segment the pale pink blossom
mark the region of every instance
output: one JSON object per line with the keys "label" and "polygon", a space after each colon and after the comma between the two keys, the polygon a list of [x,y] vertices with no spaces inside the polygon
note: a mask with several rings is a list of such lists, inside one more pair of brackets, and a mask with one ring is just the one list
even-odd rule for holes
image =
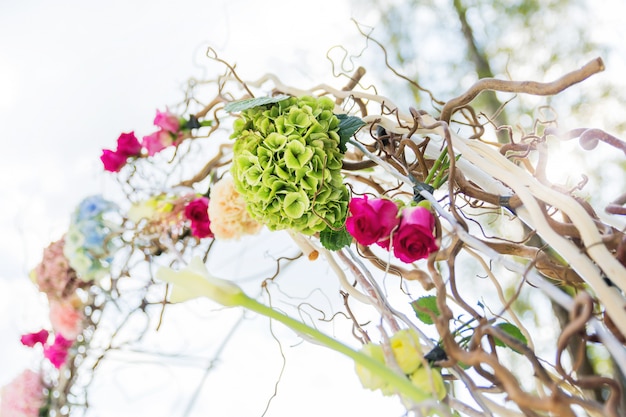
{"label": "pale pink blossom", "polygon": [[165,148],[174,144],[174,139],[177,138],[173,134],[166,130],[159,130],[147,136],[143,137],[142,144],[146,149],[149,156],[152,156],[159,152]]}
{"label": "pale pink blossom", "polygon": [[84,317],[82,311],[73,305],[73,303],[69,301],[63,301],[52,299],[49,304],[50,310],[50,319],[53,330],[57,334],[62,334],[65,339],[74,340],[82,330],[82,322]]}
{"label": "pale pink blossom", "polygon": [[5,417],[38,417],[40,408],[44,405],[44,388],[40,375],[32,370],[25,370],[3,388],[0,397],[0,416]]}
{"label": "pale pink blossom", "polygon": [[246,204],[242,196],[235,190],[234,183],[231,177],[225,177],[212,187],[211,192],[211,202],[208,208],[209,217],[211,220],[211,229],[217,239],[237,239],[246,234],[255,234],[261,229],[262,225],[253,219],[246,209]]}
{"label": "pale pink blossom", "polygon": [[162,112],[158,110],[157,111],[154,121],[154,124],[164,130],[177,134],[180,129],[180,121],[178,116],[168,111]]}

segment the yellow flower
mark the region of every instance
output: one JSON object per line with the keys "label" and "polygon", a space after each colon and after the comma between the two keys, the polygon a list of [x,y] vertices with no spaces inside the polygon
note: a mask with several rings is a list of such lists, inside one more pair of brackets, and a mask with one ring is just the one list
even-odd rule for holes
{"label": "yellow flower", "polygon": [[[386,380],[376,373],[373,372],[358,362],[355,365],[355,370],[364,388],[374,391],[380,389],[386,393],[389,384]],[[362,347],[361,352],[384,365],[385,363],[385,359],[383,350],[381,345],[372,343],[368,343]]]}
{"label": "yellow flower", "polygon": [[211,230],[217,239],[237,239],[246,234],[255,234],[261,229],[262,225],[253,219],[247,211],[245,201],[241,195],[236,191],[232,177],[225,177],[212,187],[210,196],[209,213],[209,217],[211,221]]}
{"label": "yellow flower", "polygon": [[446,395],[446,388],[440,372],[435,369],[431,368],[419,367],[410,377],[411,381],[416,387],[425,392],[429,392],[434,394],[438,400],[442,400]]}
{"label": "yellow flower", "polygon": [[228,307],[241,305],[248,298],[243,292],[240,287],[230,281],[215,277],[211,275],[200,257],[194,257],[191,261],[188,266],[178,271],[168,267],[162,267],[157,270],[156,277],[160,280],[172,284],[172,289],[170,295],[170,301],[176,303],[181,302],[200,297],[206,297],[218,303]]}
{"label": "yellow flower", "polygon": [[174,206],[172,202],[172,197],[164,195],[157,195],[148,199],[132,205],[128,211],[127,215],[129,219],[135,223],[139,223],[142,219],[151,220],[161,215],[171,212]]}
{"label": "yellow flower", "polygon": [[422,364],[422,356],[421,346],[417,335],[413,330],[407,329],[403,329],[394,334],[390,339],[390,346],[393,352],[395,358],[402,372],[406,374],[411,374]]}

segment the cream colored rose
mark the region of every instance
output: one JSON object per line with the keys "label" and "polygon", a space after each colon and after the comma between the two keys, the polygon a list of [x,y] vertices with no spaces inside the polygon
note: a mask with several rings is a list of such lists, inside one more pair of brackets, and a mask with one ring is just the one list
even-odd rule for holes
{"label": "cream colored rose", "polygon": [[211,229],[216,239],[238,239],[242,236],[248,234],[255,234],[261,229],[262,225],[253,219],[246,209],[246,204],[243,198],[235,189],[233,181],[231,177],[224,177],[212,187],[210,195],[210,202],[208,210],[211,223]]}

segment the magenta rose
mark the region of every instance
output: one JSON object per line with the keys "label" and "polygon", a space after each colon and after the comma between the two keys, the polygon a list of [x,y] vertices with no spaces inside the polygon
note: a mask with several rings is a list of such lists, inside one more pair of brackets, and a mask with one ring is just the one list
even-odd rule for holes
{"label": "magenta rose", "polygon": [[106,171],[115,172],[119,172],[124,165],[126,164],[127,160],[127,155],[121,154],[117,152],[111,150],[103,149],[102,154],[100,158],[103,164]]}
{"label": "magenta rose", "polygon": [[60,334],[56,334],[55,340],[53,344],[44,348],[44,356],[58,369],[66,362],[69,348],[73,345],[73,341],[65,338]]}
{"label": "magenta rose", "polygon": [[163,112],[157,111],[154,121],[154,124],[164,130],[171,132],[175,134],[180,130],[180,121],[178,116],[168,111]]}
{"label": "magenta rose", "polygon": [[354,198],[350,200],[349,207],[350,214],[346,221],[346,230],[355,238],[357,242],[363,245],[369,245],[376,243],[383,247],[388,247],[389,238],[393,230],[399,224],[398,209],[395,203],[390,200],[377,198],[369,200],[366,195],[362,198]]}
{"label": "magenta rose", "polygon": [[133,132],[128,133],[123,133],[118,137],[117,144],[117,148],[116,152],[119,154],[129,156],[138,156],[140,153],[142,148],[140,143]]}
{"label": "magenta rose", "polygon": [[402,261],[406,263],[410,263],[420,259],[425,259],[431,253],[438,249],[433,232],[435,221],[433,214],[427,209],[420,206],[403,208],[399,227],[393,238],[393,251],[395,256]]}
{"label": "magenta rose", "polygon": [[47,330],[43,329],[38,332],[26,334],[21,337],[21,343],[26,346],[31,347],[35,346],[38,343],[45,344],[48,338],[49,334]]}
{"label": "magenta rose", "polygon": [[189,202],[185,208],[185,216],[191,223],[191,230],[193,235],[199,238],[212,237],[214,236],[210,229],[210,221],[208,211],[209,200],[205,197],[201,197]]}

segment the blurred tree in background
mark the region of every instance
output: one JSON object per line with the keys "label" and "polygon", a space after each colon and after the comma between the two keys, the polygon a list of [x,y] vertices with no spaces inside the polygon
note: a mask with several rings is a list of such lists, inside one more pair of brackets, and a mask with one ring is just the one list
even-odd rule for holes
{"label": "blurred tree in background", "polygon": [[[602,58],[609,69],[623,65],[620,53],[619,33],[611,20],[611,2],[601,4],[585,0],[506,0],[502,1],[476,0],[393,0],[382,3],[370,0],[368,4],[380,25],[369,28],[357,22],[359,29],[384,50],[384,60],[379,56],[367,66],[377,73],[384,73],[388,65],[412,82],[400,87],[397,79],[382,78],[378,83],[390,91],[383,93],[394,97],[397,103],[438,113],[444,103],[482,78],[495,78],[509,80],[537,80],[548,82],[598,56]],[[626,102],[622,79],[601,74],[585,82],[583,87],[575,87],[556,96],[540,97],[488,92],[479,95],[473,102],[474,107],[482,110],[482,121],[497,126],[510,126],[512,134],[533,131],[537,119],[553,118],[563,131],[595,125],[621,138],[626,128]],[[580,193],[585,199],[607,202],[615,198],[624,187],[626,164],[624,156],[608,147],[587,154],[576,144],[568,145],[558,141],[549,145],[560,147],[560,169],[569,169],[568,183],[575,184],[585,174],[590,185]],[[612,367],[606,356],[592,348],[587,350],[587,362],[581,372],[588,374],[601,373]],[[522,313],[537,314],[535,301],[521,297],[515,308]],[[553,304],[554,314],[562,327],[568,320],[567,311]],[[616,189],[598,191],[597,184],[607,183],[608,176]],[[509,142],[509,131],[501,130],[496,133],[500,142]],[[571,355],[581,347],[574,343],[568,347]],[[585,190],[592,190],[593,194],[587,196]],[[596,392],[598,399],[605,394]]]}
{"label": "blurred tree in background", "polygon": [[[551,81],[571,68],[575,68],[600,55],[608,66],[619,57],[615,40],[607,42],[601,31],[612,31],[603,20],[612,9],[606,3],[601,11],[596,10],[599,5],[583,0],[510,0],[495,2],[483,0],[420,0],[392,1],[381,3],[370,0],[370,6],[380,24],[370,34],[387,48],[389,63],[405,75],[433,93],[438,100],[446,101],[481,78],[524,79]],[[616,132],[624,129],[626,97],[614,88],[618,80],[601,77],[592,81],[593,91],[585,90],[584,97],[579,90],[548,98],[546,102],[557,110],[561,119],[575,117],[582,125],[601,121],[606,130]],[[519,97],[508,104],[498,119],[500,123],[516,125],[523,114],[532,115],[537,105],[537,97]],[[394,91],[394,95],[405,104],[425,108],[431,104],[429,95],[414,86],[408,89]],[[512,95],[484,93],[474,103],[484,109],[487,116],[493,115]]]}

